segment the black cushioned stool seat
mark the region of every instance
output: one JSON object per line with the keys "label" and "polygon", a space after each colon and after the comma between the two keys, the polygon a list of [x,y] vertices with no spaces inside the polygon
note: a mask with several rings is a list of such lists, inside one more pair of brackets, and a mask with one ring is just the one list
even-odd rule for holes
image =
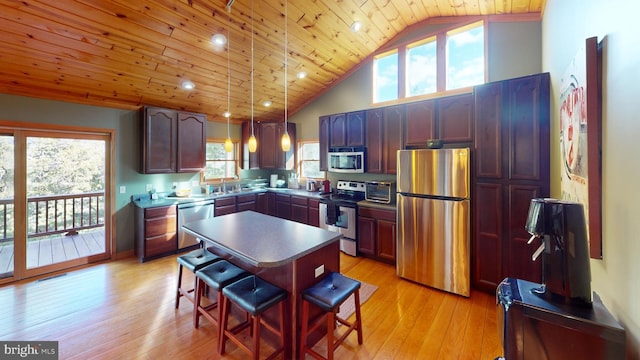
{"label": "black cushioned stool seat", "polygon": [[[222,322],[222,335],[219,346],[219,353],[224,355],[226,339],[229,339],[246,352],[252,355],[254,360],[259,358],[260,344],[260,333],[261,323],[267,329],[279,337],[280,344],[267,359],[272,359],[284,351],[285,340],[284,331],[284,301],[288,295],[285,290],[273,285],[254,275],[242,279],[222,289],[222,292],[224,296]],[[228,329],[228,323],[229,311],[231,302],[235,304],[251,315],[251,320],[252,324],[251,335],[253,339],[253,345],[251,348],[243,343],[240,337],[236,335],[238,329]],[[262,313],[276,304],[279,304],[279,329],[277,329],[262,319]]]}
{"label": "black cushioned stool seat", "polygon": [[[221,320],[222,306],[222,294],[221,290],[226,286],[251,274],[226,260],[220,260],[196,271],[196,277],[197,281],[194,310],[194,327],[198,328],[200,316],[204,316],[218,326],[218,340],[220,336],[219,318]],[[202,298],[204,294],[205,285],[217,291],[217,302],[206,306],[202,306]],[[218,309],[216,318],[209,312],[215,308]]]}
{"label": "black cushioned stool seat", "polygon": [[[356,330],[358,337],[358,343],[362,344],[362,334],[359,291],[361,284],[359,281],[349,278],[337,272],[331,272],[313,286],[307,289],[302,292],[303,305],[302,316],[302,327],[300,341],[300,359],[303,359],[307,353],[318,359],[325,359],[324,357],[307,346],[307,336],[322,325],[323,317],[318,318],[309,329],[309,304],[313,304],[326,312],[327,340],[327,359],[332,360],[335,348],[340,345],[353,330]],[[352,323],[338,317],[339,306],[352,294],[354,293],[356,320]],[[334,340],[334,333],[336,321],[348,326],[344,333],[336,340]]]}
{"label": "black cushioned stool seat", "polygon": [[178,280],[175,304],[175,307],[178,308],[180,299],[183,296],[193,303],[195,303],[194,298],[190,294],[195,291],[197,284],[197,277],[194,281],[194,286],[190,289],[182,288],[183,267],[194,273],[198,270],[206,266],[221,260],[223,259],[203,248],[202,248],[180,256],[176,259],[179,265],[178,274]]}

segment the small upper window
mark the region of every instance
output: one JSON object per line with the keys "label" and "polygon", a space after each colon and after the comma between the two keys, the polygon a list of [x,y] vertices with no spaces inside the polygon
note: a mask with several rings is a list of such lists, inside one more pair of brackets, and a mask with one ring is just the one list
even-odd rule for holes
{"label": "small upper window", "polygon": [[381,102],[398,99],[398,51],[396,50],[379,55],[374,58],[373,63],[374,82],[373,87],[374,92],[373,96],[374,102]]}
{"label": "small upper window", "polygon": [[409,97],[437,92],[437,50],[435,36],[422,41],[407,46],[406,69],[406,96]]}
{"label": "small upper window", "polygon": [[447,33],[446,48],[446,90],[450,90],[473,86],[484,83],[485,79],[484,28],[482,23],[477,23],[469,26],[451,31]]}
{"label": "small upper window", "polygon": [[298,145],[299,156],[298,154],[299,163],[298,170],[301,178],[324,178],[325,176],[324,172],[319,170],[320,151],[319,142],[315,141],[311,142],[299,142]]}

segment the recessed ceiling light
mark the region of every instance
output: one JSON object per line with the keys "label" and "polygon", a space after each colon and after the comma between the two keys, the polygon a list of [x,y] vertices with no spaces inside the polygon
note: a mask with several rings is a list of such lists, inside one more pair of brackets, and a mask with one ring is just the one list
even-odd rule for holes
{"label": "recessed ceiling light", "polygon": [[211,40],[214,45],[221,46],[225,45],[227,41],[227,39],[223,34],[217,33],[219,34],[214,34],[211,39]]}
{"label": "recessed ceiling light", "polygon": [[350,27],[352,32],[358,32],[362,27],[362,23],[359,21],[354,21]]}
{"label": "recessed ceiling light", "polygon": [[193,82],[189,81],[185,81],[181,83],[181,87],[186,90],[191,90],[195,88],[195,84]]}
{"label": "recessed ceiling light", "polygon": [[263,106],[268,107],[270,107],[272,104],[272,102],[268,100],[263,102]]}
{"label": "recessed ceiling light", "polygon": [[231,115],[231,113],[229,111],[225,111],[224,113],[223,111],[223,115],[225,118],[229,118]]}
{"label": "recessed ceiling light", "polygon": [[297,73],[297,75],[298,79],[302,79],[306,77],[307,75],[308,74],[304,71],[301,71]]}

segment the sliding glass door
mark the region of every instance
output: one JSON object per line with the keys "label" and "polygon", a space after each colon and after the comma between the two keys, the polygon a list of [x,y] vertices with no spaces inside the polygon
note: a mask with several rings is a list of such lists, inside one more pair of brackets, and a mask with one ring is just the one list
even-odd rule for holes
{"label": "sliding glass door", "polygon": [[13,129],[12,133],[0,136],[0,279],[5,278],[4,282],[62,270],[79,265],[108,258],[110,254],[109,207],[109,167],[112,150],[110,134],[79,132]]}

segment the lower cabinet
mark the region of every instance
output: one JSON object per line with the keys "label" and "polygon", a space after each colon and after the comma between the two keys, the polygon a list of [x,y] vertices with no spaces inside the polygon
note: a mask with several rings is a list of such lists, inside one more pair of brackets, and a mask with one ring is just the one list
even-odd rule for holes
{"label": "lower cabinet", "polygon": [[269,214],[269,193],[259,193],[257,194],[256,195],[256,211],[261,213],[264,214]]}
{"label": "lower cabinet", "polygon": [[308,201],[308,207],[307,211],[308,215],[308,225],[319,227],[319,205],[320,201],[317,199],[309,198]]}
{"label": "lower cabinet", "polygon": [[256,194],[246,194],[244,195],[240,195],[236,196],[236,204],[237,212],[247,211],[247,210],[251,211],[255,211],[256,209]]}
{"label": "lower cabinet", "polygon": [[177,207],[174,205],[168,206],[149,208],[136,208],[135,215],[135,253],[141,262],[177,251]]}
{"label": "lower cabinet", "polygon": [[304,224],[308,224],[309,217],[308,216],[308,197],[298,196],[293,195],[290,197],[291,205],[291,220]]}
{"label": "lower cabinet", "polygon": [[287,194],[275,194],[276,212],[276,216],[285,219],[291,220],[291,196]]}
{"label": "lower cabinet", "polygon": [[220,216],[228,214],[235,213],[236,211],[236,199],[235,195],[230,197],[221,198],[215,200],[214,212],[214,216]]}
{"label": "lower cabinet", "polygon": [[396,211],[377,208],[372,208],[360,206],[358,218],[358,252],[363,255],[369,257],[385,262],[395,264],[396,258]]}

